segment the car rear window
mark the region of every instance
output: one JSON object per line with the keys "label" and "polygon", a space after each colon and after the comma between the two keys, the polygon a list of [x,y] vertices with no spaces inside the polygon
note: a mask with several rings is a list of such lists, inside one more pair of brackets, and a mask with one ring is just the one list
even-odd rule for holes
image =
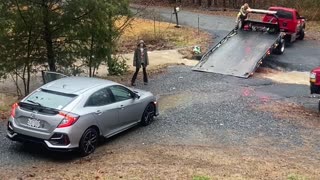
{"label": "car rear window", "polygon": [[70,103],[75,99],[76,95],[71,94],[67,94],[51,91],[44,90],[40,90],[33,93],[26,99],[23,101],[26,103],[33,104],[37,105],[37,104],[44,107],[56,109],[60,110],[61,109]]}
{"label": "car rear window", "polygon": [[293,18],[293,16],[291,12],[280,10],[274,10],[278,12],[275,14],[279,17],[278,18],[290,19],[291,21]]}

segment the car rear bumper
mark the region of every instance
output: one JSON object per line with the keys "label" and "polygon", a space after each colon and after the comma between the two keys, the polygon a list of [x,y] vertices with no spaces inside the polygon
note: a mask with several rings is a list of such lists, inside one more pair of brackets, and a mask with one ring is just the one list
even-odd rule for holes
{"label": "car rear bumper", "polygon": [[53,146],[47,141],[45,140],[33,137],[20,134],[16,133],[13,134],[7,133],[7,135],[6,137],[13,141],[23,142],[27,142],[37,144],[42,146],[52,151],[67,152],[75,150],[76,148],[63,147]]}
{"label": "car rear bumper", "polygon": [[[45,139],[29,135],[28,133],[24,133],[19,130],[20,131],[14,131],[19,128],[17,127],[16,127],[13,121],[8,121],[7,128],[7,138],[8,138],[14,141],[23,142],[28,142],[37,144],[45,146],[47,149],[57,151],[70,151],[74,149],[78,148],[77,144],[75,145],[71,143],[68,135],[66,134],[61,133],[57,132],[53,132],[53,134],[50,139]],[[61,142],[66,142],[65,144],[59,143]],[[61,136],[61,138],[58,137]]]}

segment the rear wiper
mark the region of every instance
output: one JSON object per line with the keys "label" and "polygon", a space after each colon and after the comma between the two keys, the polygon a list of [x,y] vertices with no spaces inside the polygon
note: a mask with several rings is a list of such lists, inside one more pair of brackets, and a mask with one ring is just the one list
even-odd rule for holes
{"label": "rear wiper", "polygon": [[27,101],[32,103],[41,107],[44,107],[39,103],[31,100],[27,100]]}

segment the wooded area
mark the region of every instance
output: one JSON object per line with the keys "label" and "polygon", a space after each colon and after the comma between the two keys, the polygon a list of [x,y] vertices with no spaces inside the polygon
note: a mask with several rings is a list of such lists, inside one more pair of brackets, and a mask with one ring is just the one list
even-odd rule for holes
{"label": "wooded area", "polygon": [[248,3],[252,9],[253,8],[266,9],[271,6],[281,6],[293,8],[297,9],[301,15],[305,16],[309,20],[320,20],[320,0],[164,0],[133,0],[136,2],[143,2],[151,4],[157,4],[161,3],[170,4],[179,4],[183,6],[195,6],[203,8],[214,9],[216,8],[221,10],[236,9],[240,8],[244,3]]}

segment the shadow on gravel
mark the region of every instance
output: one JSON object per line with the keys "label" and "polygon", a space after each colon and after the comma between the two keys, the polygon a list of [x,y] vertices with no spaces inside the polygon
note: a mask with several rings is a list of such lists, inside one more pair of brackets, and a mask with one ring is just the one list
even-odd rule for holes
{"label": "shadow on gravel", "polygon": [[141,126],[136,126],[119,134],[114,136],[107,139],[102,137],[100,138],[98,146],[96,150],[93,154],[86,157],[81,157],[80,153],[76,150],[64,152],[54,151],[52,151],[48,149],[43,145],[31,143],[23,143],[15,142],[15,144],[10,147],[10,151],[11,150],[13,154],[19,154],[19,156],[27,156],[38,161],[40,161],[44,162],[48,161],[56,163],[68,163],[72,162],[77,163],[78,159],[82,163],[82,160],[86,161],[90,161],[92,159],[99,158],[102,156],[101,155],[113,153],[112,151],[107,152],[99,151],[99,148],[103,148],[103,146],[107,146],[115,141],[117,141],[123,137],[127,136],[128,135],[134,131],[138,130]]}
{"label": "shadow on gravel", "polygon": [[45,146],[36,144],[28,143],[21,143],[21,144],[17,142],[17,144],[13,147],[9,148],[12,150],[12,153],[16,153],[20,155],[18,156],[28,156],[35,159],[39,160],[43,160],[45,161],[47,160],[55,162],[62,162],[60,163],[68,162],[72,161],[80,157],[78,153],[72,152],[62,152],[52,151],[48,150]]}
{"label": "shadow on gravel", "polygon": [[261,66],[261,67],[274,69],[277,70],[285,70],[289,71],[294,70],[289,68],[290,64],[288,63],[282,62],[278,60],[277,55],[272,55],[268,57],[264,60],[262,65]]}

